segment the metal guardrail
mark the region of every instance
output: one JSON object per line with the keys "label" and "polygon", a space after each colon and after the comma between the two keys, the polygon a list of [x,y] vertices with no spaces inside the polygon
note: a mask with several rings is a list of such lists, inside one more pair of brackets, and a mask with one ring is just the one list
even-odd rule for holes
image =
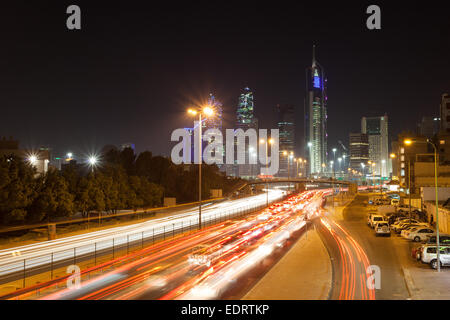
{"label": "metal guardrail", "polygon": [[[98,261],[101,257],[110,257],[113,264],[119,256],[126,257],[131,251],[144,249],[145,245],[153,245],[157,242],[166,240],[187,232],[198,231],[198,217],[190,219],[187,224],[186,221],[176,222],[169,222],[162,226],[157,228],[152,228],[142,232],[129,234],[90,244],[34,257],[16,261],[12,263],[0,264],[0,285],[22,280],[22,288],[16,290],[15,292],[0,296],[0,299],[8,299],[32,291],[38,294],[45,286],[47,290],[49,285],[48,281],[53,282],[57,285],[61,280],[71,276],[67,275],[59,278],[54,278],[54,270],[82,262],[94,260],[94,266],[96,266]],[[264,204],[255,206],[250,205],[243,208],[231,210],[227,210],[219,214],[212,214],[202,218],[202,228],[234,218],[241,217],[268,207]],[[31,277],[46,272],[50,273],[47,282],[27,287],[27,279]],[[97,268],[95,267],[82,274],[89,277],[92,272],[98,272]],[[280,201],[287,197],[287,194],[285,197],[271,201],[269,204]],[[100,265],[102,269],[106,268],[104,263]]]}
{"label": "metal guardrail", "polygon": [[[152,208],[142,209],[130,212],[126,212],[114,214],[107,214],[101,213],[93,218],[89,216],[83,218],[67,220],[50,222],[39,223],[30,225],[20,226],[16,226],[4,228],[0,228],[0,234],[3,233],[18,231],[31,229],[35,229],[44,227],[47,228],[49,224],[59,225],[63,225],[84,223],[88,223],[93,222],[97,220],[102,221],[109,219],[118,218],[129,216],[134,216],[150,214],[160,211],[174,208],[198,204],[199,201],[195,202],[180,204],[171,206]],[[204,203],[219,201],[226,198],[215,198],[201,201]]]}

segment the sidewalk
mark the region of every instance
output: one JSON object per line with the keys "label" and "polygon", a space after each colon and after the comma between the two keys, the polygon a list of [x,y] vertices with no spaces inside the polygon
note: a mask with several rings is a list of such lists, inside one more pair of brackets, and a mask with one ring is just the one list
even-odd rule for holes
{"label": "sidewalk", "polygon": [[267,272],[264,276],[241,300],[326,300],[331,289],[332,279],[332,265],[327,251],[319,236],[315,230],[308,230],[308,233],[302,236],[297,242],[277,263],[272,269]]}
{"label": "sidewalk", "polygon": [[437,274],[437,271],[432,269],[427,265],[426,268],[412,268],[402,267],[404,274],[406,284],[412,300],[450,300],[450,271],[446,268],[441,268],[441,272]]}

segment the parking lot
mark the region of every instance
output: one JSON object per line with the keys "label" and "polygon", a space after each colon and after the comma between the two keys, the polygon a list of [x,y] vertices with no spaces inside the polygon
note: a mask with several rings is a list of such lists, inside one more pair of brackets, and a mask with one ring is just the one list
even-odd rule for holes
{"label": "parking lot", "polygon": [[381,289],[377,290],[376,295],[377,299],[450,299],[450,267],[442,267],[439,274],[428,265],[415,260],[411,255],[411,250],[421,244],[405,239],[393,232],[390,237],[375,236],[375,230],[367,225],[367,217],[369,212],[376,212],[377,206],[368,205],[369,196],[373,194],[360,194],[347,206],[343,208],[340,222],[358,242],[368,254],[371,264],[379,266],[381,271]]}

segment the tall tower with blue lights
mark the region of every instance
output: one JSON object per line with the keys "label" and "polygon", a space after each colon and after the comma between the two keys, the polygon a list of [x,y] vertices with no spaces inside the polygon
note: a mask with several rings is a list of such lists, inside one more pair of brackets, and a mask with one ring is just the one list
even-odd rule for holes
{"label": "tall tower with blue lights", "polygon": [[327,166],[327,80],[325,76],[324,68],[317,62],[315,55],[315,46],[313,46],[313,50],[312,65],[306,69],[306,89],[304,126],[305,130],[304,134],[305,140],[304,146],[305,150],[306,158],[308,158],[309,170],[310,175],[315,176],[320,176],[324,174]]}

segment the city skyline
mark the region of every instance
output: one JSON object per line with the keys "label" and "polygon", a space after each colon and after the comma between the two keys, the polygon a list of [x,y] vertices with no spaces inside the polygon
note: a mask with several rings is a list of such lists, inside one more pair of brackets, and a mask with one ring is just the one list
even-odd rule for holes
{"label": "city skyline", "polygon": [[[273,107],[280,102],[297,105],[296,118],[301,117],[305,94],[304,69],[310,64],[311,46],[316,43],[322,64],[327,67],[328,77],[333,84],[329,89],[328,127],[329,145],[336,146],[339,139],[347,144],[348,132],[342,132],[342,122],[350,125],[349,131],[358,131],[360,117],[389,113],[393,135],[399,134],[402,123],[416,123],[424,116],[438,116],[441,95],[449,90],[444,75],[450,72],[445,53],[448,42],[441,26],[445,19],[436,19],[437,12],[421,8],[422,17],[413,25],[406,23],[417,15],[417,11],[404,12],[394,5],[385,5],[383,13],[384,29],[373,32],[368,31],[363,23],[365,16],[364,6],[350,6],[346,20],[333,17],[334,5],[321,8],[321,14],[314,17],[303,17],[301,21],[286,19],[291,14],[276,10],[274,24],[263,24],[273,12],[262,9],[249,18],[254,23],[248,24],[234,17],[232,5],[211,18],[202,14],[208,7],[198,11],[199,24],[193,24],[183,16],[181,8],[171,12],[170,16],[184,25],[184,30],[175,29],[162,17],[170,11],[161,7],[161,17],[156,16],[143,4],[124,9],[120,28],[109,23],[120,15],[116,7],[102,8],[92,3],[84,3],[83,10],[90,13],[82,30],[77,34],[68,32],[64,25],[59,26],[61,18],[58,8],[49,6],[44,12],[38,28],[31,28],[31,22],[10,20],[8,15],[2,22],[12,30],[5,39],[5,46],[11,49],[2,53],[4,61],[10,61],[5,67],[2,101],[7,110],[0,120],[1,136],[14,136],[26,148],[51,147],[57,154],[65,154],[69,149],[88,154],[107,145],[132,141],[139,152],[146,150],[168,156],[170,149],[167,144],[171,129],[186,126],[187,119],[183,111],[194,102],[205,98],[212,91],[228,111],[224,118],[224,127],[232,128],[234,119],[231,110],[235,104],[236,92],[248,85],[255,93],[261,127],[274,128]],[[35,4],[19,5],[11,7],[11,13],[18,12],[27,15],[36,10]],[[195,48],[202,48],[202,41],[195,34],[208,37],[210,50],[201,50],[194,55],[189,53]],[[325,30],[310,27],[315,20],[335,27]],[[172,39],[170,43],[155,33],[162,27]],[[381,49],[387,46],[389,59],[380,60]],[[408,39],[414,30],[421,30],[412,43]],[[303,128],[298,125],[296,135],[301,139]],[[413,50],[406,50],[405,42],[411,43]],[[100,11],[106,10],[105,15],[91,17]],[[22,113],[29,114],[29,119],[19,119]],[[21,74],[27,75],[27,81],[21,82]],[[152,114],[158,109],[158,122]],[[51,58],[54,51],[59,55],[58,59]],[[87,52],[82,51],[86,46],[92,48]],[[140,24],[144,16],[148,22]],[[246,36],[240,36],[247,27]],[[56,52],[54,43],[60,44]],[[424,56],[433,59],[417,59]],[[118,41],[124,45],[116,47]]]}
{"label": "city skyline", "polygon": [[[329,308],[336,315],[345,301],[382,300],[450,300],[450,130],[450,11],[441,4],[338,2],[251,3],[215,2],[152,3],[133,0],[121,3],[80,0],[27,2],[19,0],[3,5],[0,96],[0,300],[106,300],[113,301],[146,300],[147,311],[161,313],[168,319],[230,318],[287,319],[302,316],[303,305],[295,301],[344,301]],[[399,309],[404,318],[417,311],[415,306]],[[120,308],[129,317],[135,309]]]}

